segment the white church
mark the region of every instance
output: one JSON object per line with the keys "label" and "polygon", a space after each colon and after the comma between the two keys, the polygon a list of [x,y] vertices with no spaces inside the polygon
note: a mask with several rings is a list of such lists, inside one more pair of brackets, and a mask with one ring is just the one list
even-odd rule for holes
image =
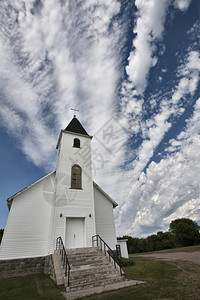
{"label": "white church", "polygon": [[108,244],[111,249],[116,250],[116,244],[121,243],[122,256],[127,257],[127,252],[126,243],[117,241],[113,209],[118,205],[108,194],[93,181],[92,176],[91,145],[92,136],[88,134],[79,121],[75,115],[65,130],[61,130],[57,145],[57,159],[56,170],[48,174],[6,200],[9,208],[9,214],[0,248],[0,260],[37,257],[46,256],[53,253],[55,249],[56,239],[61,236],[66,249],[92,247],[92,236],[98,235]]}

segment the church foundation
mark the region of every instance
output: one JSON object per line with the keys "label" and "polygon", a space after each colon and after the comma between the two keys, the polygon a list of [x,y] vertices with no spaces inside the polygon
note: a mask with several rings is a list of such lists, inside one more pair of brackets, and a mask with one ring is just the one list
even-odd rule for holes
{"label": "church foundation", "polygon": [[47,255],[49,256],[40,257],[24,258],[16,259],[4,260],[0,260],[0,279],[7,278],[22,276],[33,274],[42,273],[48,274],[55,282],[55,275],[53,263],[52,255]]}

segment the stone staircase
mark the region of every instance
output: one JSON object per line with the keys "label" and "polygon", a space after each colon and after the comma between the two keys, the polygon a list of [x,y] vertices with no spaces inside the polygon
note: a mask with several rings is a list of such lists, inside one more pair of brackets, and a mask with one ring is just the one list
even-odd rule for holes
{"label": "stone staircase", "polygon": [[64,284],[68,292],[74,292],[101,286],[104,286],[125,281],[125,277],[120,275],[119,271],[115,269],[113,265],[104,254],[102,251],[94,247],[84,248],[73,249],[67,250],[67,254],[69,262],[71,267],[70,276],[70,285],[68,289],[67,284],[67,278],[64,278]]}

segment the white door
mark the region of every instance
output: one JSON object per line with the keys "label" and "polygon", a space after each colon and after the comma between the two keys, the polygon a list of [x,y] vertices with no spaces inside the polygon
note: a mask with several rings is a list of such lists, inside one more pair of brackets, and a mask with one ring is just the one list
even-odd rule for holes
{"label": "white door", "polygon": [[66,240],[65,245],[67,249],[76,248],[81,248],[85,246],[84,240],[84,218],[66,218]]}

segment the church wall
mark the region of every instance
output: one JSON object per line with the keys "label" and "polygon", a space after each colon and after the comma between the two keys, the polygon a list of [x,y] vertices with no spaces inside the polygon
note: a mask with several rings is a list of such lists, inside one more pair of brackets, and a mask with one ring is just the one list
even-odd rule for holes
{"label": "church wall", "polygon": [[[91,161],[91,138],[80,135],[63,132],[58,151],[58,155],[56,175],[56,189],[55,200],[56,204],[54,216],[54,246],[57,237],[61,236],[64,242],[66,238],[66,217],[80,217],[85,218],[85,246],[91,246],[92,244],[91,238],[95,233],[95,222],[93,194],[92,166]],[[71,169],[74,164],[76,164],[80,166],[82,170],[82,189],[71,189]],[[73,147],[73,141],[77,137],[80,141],[81,148],[77,148]]]}
{"label": "church wall", "polygon": [[34,184],[29,188],[25,190],[15,197],[13,200],[10,212],[8,218],[2,242],[0,250],[0,259],[6,259],[21,258],[43,256],[48,255],[48,246],[50,218],[52,206],[52,196],[54,187],[53,187],[55,172]]}
{"label": "church wall", "polygon": [[116,237],[116,233],[114,219],[113,209],[113,205],[94,185],[94,189],[95,209],[96,229],[96,234],[100,235],[101,238],[109,245],[111,249],[115,250],[116,248],[117,241]]}

